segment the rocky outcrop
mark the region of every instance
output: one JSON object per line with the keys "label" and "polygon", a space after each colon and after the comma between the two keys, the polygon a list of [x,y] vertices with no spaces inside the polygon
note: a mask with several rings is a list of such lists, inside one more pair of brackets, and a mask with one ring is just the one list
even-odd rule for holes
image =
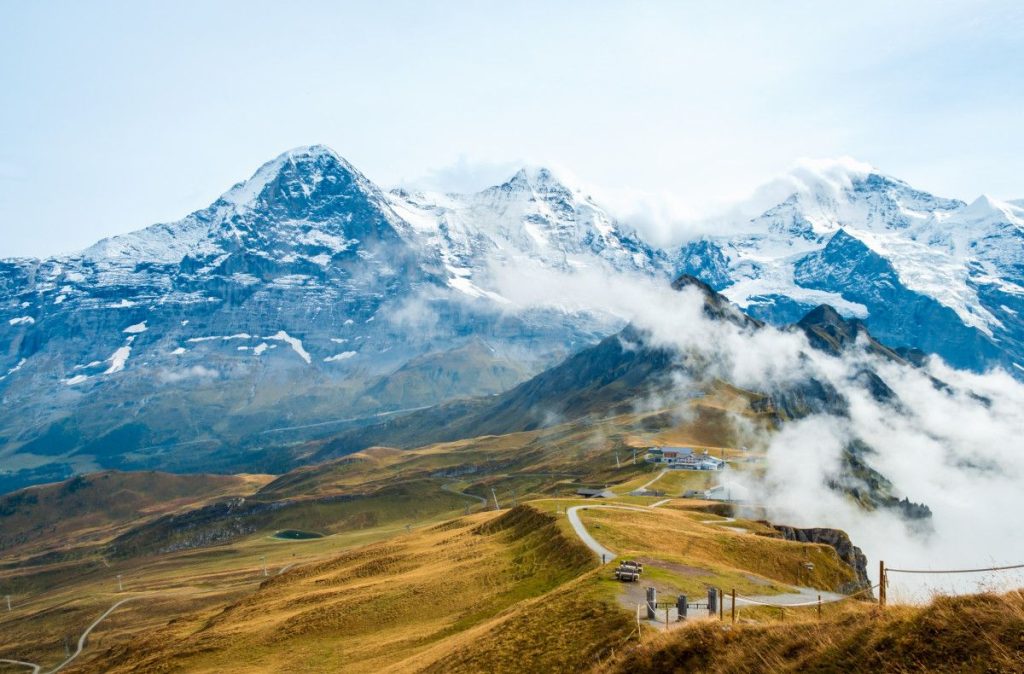
{"label": "rocky outcrop", "polygon": [[871,584],[867,574],[867,559],[860,548],[854,545],[847,534],[841,530],[829,528],[797,528],[785,525],[769,524],[787,540],[805,543],[815,543],[828,545],[836,551],[840,559],[854,570],[857,576],[857,581],[845,584],[839,591],[848,594],[869,588]]}

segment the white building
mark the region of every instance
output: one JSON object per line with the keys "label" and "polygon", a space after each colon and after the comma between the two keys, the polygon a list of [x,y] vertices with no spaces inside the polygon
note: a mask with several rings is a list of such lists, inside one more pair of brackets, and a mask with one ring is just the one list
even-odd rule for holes
{"label": "white building", "polygon": [[655,463],[660,463],[671,469],[688,470],[706,470],[719,471],[724,469],[726,461],[709,455],[706,450],[701,453],[696,453],[691,447],[655,447],[648,450],[646,460]]}

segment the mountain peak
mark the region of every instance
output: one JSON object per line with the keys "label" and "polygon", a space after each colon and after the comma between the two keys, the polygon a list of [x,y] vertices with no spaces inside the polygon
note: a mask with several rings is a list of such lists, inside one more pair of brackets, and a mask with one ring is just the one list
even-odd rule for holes
{"label": "mountain peak", "polygon": [[694,288],[702,295],[704,314],[715,320],[727,320],[741,327],[761,327],[761,322],[743,313],[724,296],[716,291],[709,285],[693,275],[686,273],[681,273],[672,281],[671,286],[675,291],[683,291],[689,288]]}
{"label": "mountain peak", "polygon": [[1021,207],[1011,202],[1002,201],[983,194],[968,205],[960,213],[965,220],[976,222],[995,218],[1001,221],[1014,222],[1022,217]]}
{"label": "mountain peak", "polygon": [[566,178],[550,168],[536,165],[528,165],[521,168],[508,180],[497,187],[504,190],[527,190],[543,192],[558,190],[556,191],[574,192],[578,191]]}
{"label": "mountain peak", "polygon": [[283,153],[261,166],[248,180],[238,183],[220,197],[218,202],[237,208],[253,207],[260,199],[272,196],[267,194],[268,187],[273,195],[311,198],[323,182],[348,184],[353,183],[366,193],[378,192],[371,182],[350,163],[324,144],[297,147]]}

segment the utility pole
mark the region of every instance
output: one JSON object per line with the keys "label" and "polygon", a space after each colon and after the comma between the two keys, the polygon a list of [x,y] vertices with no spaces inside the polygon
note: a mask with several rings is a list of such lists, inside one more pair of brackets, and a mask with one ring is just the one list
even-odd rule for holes
{"label": "utility pole", "polygon": [[7,603],[7,607],[8,613],[12,611],[10,595],[5,595],[6,603]]}
{"label": "utility pole", "polygon": [[266,560],[266,556],[261,556],[262,568],[262,574],[264,577],[268,576],[268,573]]}
{"label": "utility pole", "polygon": [[122,579],[122,575],[121,574],[117,574],[118,588],[119,592],[123,591]]}
{"label": "utility pole", "polygon": [[636,449],[634,446],[633,451],[633,453],[632,462],[634,466],[636,463]]}
{"label": "utility pole", "polygon": [[514,488],[511,490],[512,492],[513,507],[516,507],[517,505],[516,492]]}
{"label": "utility pole", "polygon": [[617,452],[615,456],[616,458],[616,467],[617,469],[621,468],[621,466],[619,456]]}
{"label": "utility pole", "polygon": [[500,510],[500,506],[494,489],[492,486],[491,490],[495,505],[495,510]]}

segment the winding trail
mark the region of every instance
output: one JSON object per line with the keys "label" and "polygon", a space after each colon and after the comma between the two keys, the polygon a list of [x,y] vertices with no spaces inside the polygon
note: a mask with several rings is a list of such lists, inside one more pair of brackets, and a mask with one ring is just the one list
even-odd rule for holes
{"label": "winding trail", "polygon": [[80,655],[84,649],[88,638],[91,632],[116,609],[125,603],[139,597],[128,597],[115,603],[89,625],[79,638],[75,652],[54,668],[44,673],[41,672],[42,667],[38,664],[22,661],[6,659],[0,659],[0,663],[5,663],[19,665],[30,668],[33,674],[55,674],[63,669]]}
{"label": "winding trail", "polygon": [[[629,510],[649,513],[651,508],[663,502],[645,508],[613,505],[590,505],[569,507],[566,511],[570,524],[581,541],[601,558],[603,563],[608,563],[617,558],[616,553],[603,546],[587,531],[578,514],[578,510],[599,509],[608,509]],[[816,601],[820,595],[822,602],[829,602],[848,598],[846,595],[795,585],[796,592],[771,595],[755,595],[746,599],[778,605],[798,605]],[[731,596],[723,594],[722,603],[731,611]],[[724,520],[708,520],[703,523],[720,523],[726,520],[732,522],[735,518],[724,518]],[[737,602],[737,607],[743,603],[744,599],[740,598]]]}
{"label": "winding trail", "polygon": [[410,408],[381,412],[365,416],[337,419],[320,422],[290,426],[278,427],[265,430],[258,433],[261,435],[277,432],[307,429],[321,427],[338,424],[389,417],[409,412],[409,413],[426,409],[431,406],[420,406]]}
{"label": "winding trail", "polygon": [[616,553],[601,545],[586,529],[578,515],[578,510],[599,509],[609,509],[630,510],[640,512],[650,512],[648,508],[608,505],[572,506],[566,510],[567,517],[576,534],[586,546],[596,553],[603,563],[611,562],[617,557]]}
{"label": "winding trail", "polygon": [[474,499],[486,507],[489,501],[486,498],[453,489],[451,485],[455,483],[447,483],[441,486],[442,490],[456,495]]}
{"label": "winding trail", "polygon": [[[805,605],[815,602],[820,596],[823,603],[827,603],[846,599],[850,596],[842,594],[801,586],[794,586],[797,592],[769,595],[755,595],[748,597],[737,597],[737,607],[752,604],[748,600],[781,606],[792,605]],[[727,611],[731,609],[731,595],[725,594],[722,599]]]}
{"label": "winding trail", "polygon": [[663,469],[660,473],[643,485],[632,491],[638,491],[647,489],[651,485],[660,479],[666,474],[668,473],[668,469]]}
{"label": "winding trail", "polygon": [[62,669],[79,656],[84,648],[89,634],[106,618],[115,610],[122,605],[127,602],[137,598],[138,597],[128,597],[115,603],[93,622],[86,629],[79,638],[76,651],[72,654],[64,661],[56,667],[45,674],[54,674]]}

